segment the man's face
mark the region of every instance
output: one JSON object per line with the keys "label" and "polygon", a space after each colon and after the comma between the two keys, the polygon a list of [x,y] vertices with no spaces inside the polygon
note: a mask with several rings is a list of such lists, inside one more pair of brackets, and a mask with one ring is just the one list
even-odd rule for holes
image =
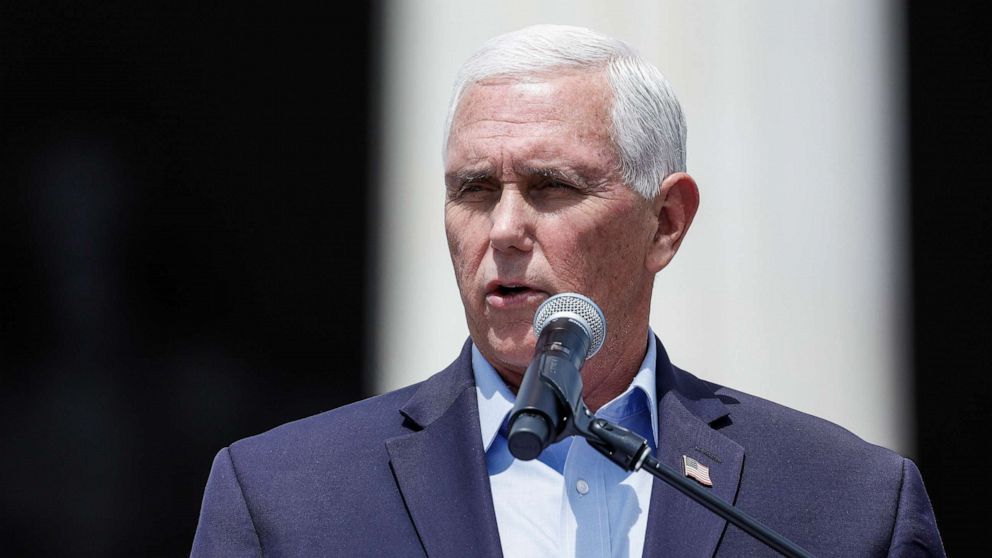
{"label": "man's face", "polygon": [[[537,306],[552,294],[573,291],[590,297],[602,307],[607,319],[611,337],[626,335],[634,322],[645,329],[653,274],[644,263],[659,223],[652,204],[623,184],[619,177],[617,156],[608,135],[611,93],[603,74],[585,72],[554,75],[532,81],[492,80],[469,86],[456,112],[447,147],[445,225],[449,248],[471,336],[482,352],[511,385],[517,386],[533,354],[536,341],[531,324]],[[635,333],[643,350],[644,329]]]}

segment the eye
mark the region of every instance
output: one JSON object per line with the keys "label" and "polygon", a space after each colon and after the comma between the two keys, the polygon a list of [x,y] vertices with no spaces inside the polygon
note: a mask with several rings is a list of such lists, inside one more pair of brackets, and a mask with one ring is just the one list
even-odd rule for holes
{"label": "eye", "polygon": [[576,190],[576,186],[564,180],[556,178],[548,178],[543,180],[536,185],[535,189],[550,192],[567,192]]}
{"label": "eye", "polygon": [[487,185],[482,183],[474,182],[462,185],[459,191],[461,193],[469,193],[482,191],[487,189]]}
{"label": "eye", "polygon": [[498,189],[494,185],[483,181],[468,181],[451,189],[449,189],[449,199],[466,199],[470,200],[485,197]]}

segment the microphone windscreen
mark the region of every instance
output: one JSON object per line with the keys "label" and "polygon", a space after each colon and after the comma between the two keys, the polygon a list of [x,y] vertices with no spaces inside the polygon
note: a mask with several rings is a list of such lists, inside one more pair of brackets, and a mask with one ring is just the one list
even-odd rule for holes
{"label": "microphone windscreen", "polygon": [[560,293],[549,298],[540,305],[535,313],[533,324],[535,335],[538,339],[544,327],[554,319],[565,317],[573,319],[583,325],[590,337],[590,346],[585,359],[591,358],[601,348],[606,336],[606,320],[600,308],[588,297],[575,293]]}

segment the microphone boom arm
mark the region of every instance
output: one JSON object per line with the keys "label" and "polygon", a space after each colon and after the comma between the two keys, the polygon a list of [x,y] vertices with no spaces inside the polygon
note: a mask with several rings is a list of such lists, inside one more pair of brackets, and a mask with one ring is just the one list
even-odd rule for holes
{"label": "microphone boom arm", "polygon": [[812,555],[788,539],[758,521],[754,518],[681,475],[651,455],[650,447],[643,437],[623,427],[592,415],[579,395],[579,408],[577,412],[563,421],[567,426],[563,429],[583,437],[594,449],[625,470],[632,471],[644,470],[746,532],[777,552],[790,558],[812,558]]}
{"label": "microphone boom arm", "polygon": [[550,387],[556,397],[561,427],[554,440],[556,442],[573,435],[581,436],[596,450],[618,466],[628,471],[644,470],[738,527],[784,556],[792,558],[813,558],[808,552],[747,514],[666,466],[651,454],[650,447],[643,437],[625,428],[593,415],[588,409],[581,396],[582,384],[578,366],[568,370],[573,364],[565,353],[560,361],[546,364],[542,369],[542,374],[531,374],[533,378]]}
{"label": "microphone boom arm", "polygon": [[624,470],[631,471],[644,470],[736,526],[783,555],[792,558],[810,558],[809,553],[745,513],[664,465],[651,454],[650,447],[644,438],[625,428],[595,416],[589,411],[582,398],[582,381],[580,371],[584,361],[599,349],[605,336],[605,319],[597,306],[586,297],[573,293],[563,293],[549,298],[539,307],[535,317],[535,331],[538,335],[536,354],[526,371],[509,418],[508,447],[514,458],[526,460],[537,458],[548,445],[571,436],[581,436],[595,449]]}

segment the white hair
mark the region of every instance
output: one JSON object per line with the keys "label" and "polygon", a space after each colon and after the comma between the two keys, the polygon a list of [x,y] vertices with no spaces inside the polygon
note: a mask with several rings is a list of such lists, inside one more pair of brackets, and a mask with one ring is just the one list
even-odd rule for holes
{"label": "white hair", "polygon": [[620,175],[625,184],[650,200],[655,196],[663,180],[671,173],[685,171],[686,124],[682,110],[672,88],[659,70],[640,56],[634,49],[622,41],[579,27],[556,25],[536,25],[494,37],[483,44],[461,67],[454,85],[445,127],[443,150],[446,155],[451,126],[461,98],[470,85],[496,77],[525,78],[560,71],[588,71],[605,70],[613,95],[610,136],[618,155]]}

